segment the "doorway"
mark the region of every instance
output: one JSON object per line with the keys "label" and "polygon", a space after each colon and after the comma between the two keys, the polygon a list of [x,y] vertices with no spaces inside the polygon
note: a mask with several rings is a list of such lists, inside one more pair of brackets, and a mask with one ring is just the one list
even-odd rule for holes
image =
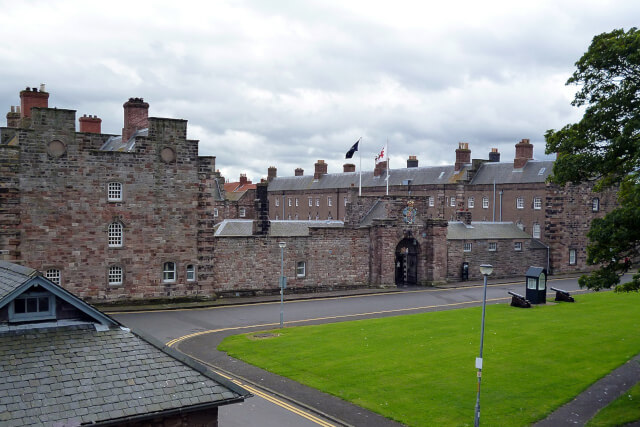
{"label": "doorway", "polygon": [[414,238],[405,238],[397,245],[395,253],[395,282],[396,286],[415,286],[418,284],[417,271],[418,241]]}

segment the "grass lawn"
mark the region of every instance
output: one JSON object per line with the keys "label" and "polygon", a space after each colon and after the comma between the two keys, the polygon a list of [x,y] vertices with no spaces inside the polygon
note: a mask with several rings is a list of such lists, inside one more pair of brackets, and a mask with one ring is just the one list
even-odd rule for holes
{"label": "grass lawn", "polygon": [[589,427],[610,427],[623,425],[640,420],[640,384],[637,384],[605,408],[600,411],[587,425]]}
{"label": "grass lawn", "polygon": [[[276,330],[273,338],[257,339],[255,333],[228,337],[218,347],[234,357],[329,393],[411,426],[440,425],[472,425],[477,381],[474,363],[479,351],[481,306],[466,309]],[[481,405],[481,421],[483,425],[506,426],[522,426],[537,421],[571,399],[595,381],[640,352],[640,293],[618,294],[608,292],[577,296],[577,303],[561,303],[527,309],[514,308],[504,304],[487,306]]]}

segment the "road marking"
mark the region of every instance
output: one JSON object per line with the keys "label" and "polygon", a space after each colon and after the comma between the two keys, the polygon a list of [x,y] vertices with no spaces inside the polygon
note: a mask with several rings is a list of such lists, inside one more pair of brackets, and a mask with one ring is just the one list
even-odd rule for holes
{"label": "road marking", "polygon": [[193,356],[187,355],[191,358],[209,367],[212,371],[221,376],[244,388],[254,394],[272,403],[313,422],[324,427],[336,427],[336,425],[325,421],[312,414],[290,404],[284,401],[264,392],[253,385],[249,385],[238,380],[217,370],[215,366]]}

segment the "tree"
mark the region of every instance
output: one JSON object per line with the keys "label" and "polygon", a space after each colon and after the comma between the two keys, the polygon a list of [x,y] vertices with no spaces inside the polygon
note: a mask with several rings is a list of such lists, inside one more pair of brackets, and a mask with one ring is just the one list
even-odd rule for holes
{"label": "tree", "polygon": [[637,260],[640,248],[640,33],[635,27],[626,31],[619,29],[595,36],[587,51],[576,63],[576,70],[566,83],[580,85],[571,105],[585,108],[584,115],[579,122],[567,125],[558,131],[550,130],[546,132],[546,154],[558,153],[550,181],[557,184],[593,182],[595,192],[618,187],[618,207],[602,218],[594,219],[587,235],[590,241],[587,250],[587,264],[600,265],[599,269],[578,279],[581,286],[597,290],[617,285],[616,291],[640,291],[640,274],[636,274],[630,283],[619,286],[619,276],[630,268],[630,260]]}

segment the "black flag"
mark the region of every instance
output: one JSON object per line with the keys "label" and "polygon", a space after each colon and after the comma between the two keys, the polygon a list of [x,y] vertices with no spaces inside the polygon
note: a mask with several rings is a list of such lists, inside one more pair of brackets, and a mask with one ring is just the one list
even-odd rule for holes
{"label": "black flag", "polygon": [[358,140],[349,150],[346,154],[345,158],[348,159],[352,158],[355,152],[358,151],[358,145],[360,140]]}

